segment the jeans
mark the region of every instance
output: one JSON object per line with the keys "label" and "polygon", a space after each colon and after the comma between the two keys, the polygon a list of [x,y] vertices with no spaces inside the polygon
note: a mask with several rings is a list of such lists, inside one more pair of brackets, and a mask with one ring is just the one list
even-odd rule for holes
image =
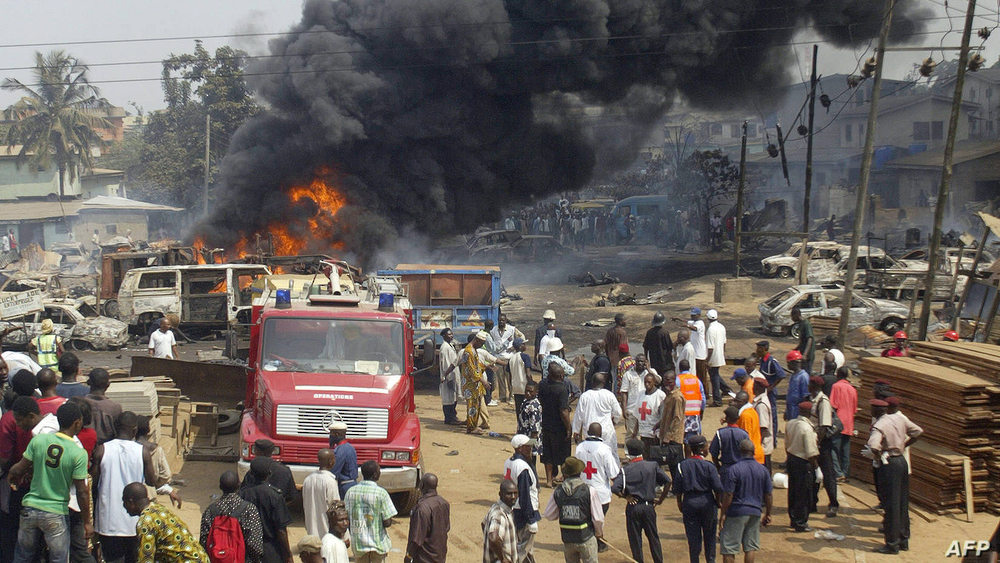
{"label": "jeans", "polygon": [[851,436],[843,434],[835,437],[834,450],[834,464],[836,468],[837,477],[849,478],[850,470],[850,444]]}
{"label": "jeans", "polygon": [[54,563],[66,563],[69,559],[70,538],[68,520],[67,516],[44,511],[29,507],[24,507],[21,511],[17,545],[14,556],[14,563],[29,563],[34,559],[36,546],[40,535],[43,536],[49,552],[49,562]]}
{"label": "jeans", "polygon": [[69,521],[70,545],[70,563],[95,563],[95,560],[89,549],[89,542],[85,535],[84,521],[82,515],[78,512],[70,510]]}
{"label": "jeans", "polygon": [[717,403],[722,401],[722,394],[723,392],[727,394],[733,391],[730,388],[722,379],[720,375],[720,367],[709,367],[708,369],[712,386],[713,401]]}

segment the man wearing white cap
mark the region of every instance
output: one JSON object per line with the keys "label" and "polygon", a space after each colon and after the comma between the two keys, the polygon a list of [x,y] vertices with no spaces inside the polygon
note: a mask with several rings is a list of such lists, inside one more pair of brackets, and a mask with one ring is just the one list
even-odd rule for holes
{"label": "man wearing white cap", "polygon": [[515,454],[504,462],[503,479],[512,481],[517,485],[518,497],[513,507],[513,518],[517,534],[517,563],[527,562],[534,563],[532,550],[540,519],[538,495],[538,480],[531,463],[532,447],[537,441],[523,434],[515,434],[510,442]]}
{"label": "man wearing white cap", "polygon": [[489,416],[485,399],[485,386],[488,381],[485,371],[490,365],[507,362],[498,359],[491,354],[481,350],[489,338],[489,333],[480,330],[460,354],[458,359],[447,372],[446,377],[454,368],[460,368],[463,380],[462,392],[467,404],[467,433],[482,434],[482,429],[489,429]]}
{"label": "man wearing white cap", "polygon": [[[533,352],[537,358],[541,351],[540,347],[542,338],[545,336],[548,330],[548,325],[556,320],[555,312],[550,309],[544,312],[542,316],[542,322],[540,326],[536,328],[534,339],[534,348]],[[561,332],[558,328],[554,328],[553,336],[561,338]]]}
{"label": "man wearing white cap", "polygon": [[725,355],[725,345],[727,341],[726,329],[718,319],[718,312],[712,308],[706,315],[709,322],[705,335],[708,368],[712,389],[714,406],[721,406],[723,391],[730,395],[731,391],[720,376],[720,368],[726,364]]}
{"label": "man wearing white cap", "polygon": [[708,370],[708,358],[706,342],[706,326],[703,320],[701,320],[701,309],[698,307],[693,307],[690,311],[690,319],[686,323],[691,332],[690,335],[690,341],[694,350],[696,362],[695,366],[696,370],[695,372],[702,383],[706,390],[710,388],[710,380]]}

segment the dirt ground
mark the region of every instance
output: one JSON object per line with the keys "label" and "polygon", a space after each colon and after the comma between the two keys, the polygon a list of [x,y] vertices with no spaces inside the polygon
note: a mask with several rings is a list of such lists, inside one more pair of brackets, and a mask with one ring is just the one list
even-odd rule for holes
{"label": "dirt ground", "polygon": [[[513,323],[531,337],[544,309],[554,308],[570,354],[589,353],[589,342],[604,335],[606,328],[581,327],[584,321],[612,317],[619,312],[627,314],[632,351],[641,350],[641,341],[654,311],[661,310],[669,317],[685,318],[690,307],[716,308],[728,331],[727,357],[741,357],[753,352],[753,343],[760,338],[756,305],[790,283],[754,278],[754,302],[713,304],[714,279],[729,275],[728,256],[717,255],[650,259],[639,251],[622,254],[604,251],[586,253],[576,267],[564,268],[539,265],[504,267],[503,281],[508,291],[523,297],[503,307]],[[910,551],[894,557],[870,553],[882,541],[877,529],[881,518],[869,508],[877,501],[870,487],[855,480],[840,489],[841,516],[830,519],[814,514],[809,525],[846,536],[843,541],[831,541],[789,532],[785,489],[774,491],[773,523],[762,532],[762,550],[756,561],[787,562],[943,561],[952,541],[988,540],[997,524],[997,517],[978,513],[970,524],[963,517],[929,516],[923,511],[912,511]],[[435,385],[422,385],[415,402],[422,422],[422,453],[425,469],[440,476],[440,494],[451,503],[450,561],[472,562],[481,560],[482,540],[480,522],[497,495],[503,461],[512,454],[508,439],[516,427],[512,406],[491,407],[492,429],[504,435],[500,438],[471,436],[444,424]],[[613,263],[639,297],[671,286],[670,302],[659,305],[604,308],[594,307],[600,293],[609,287],[581,288],[567,281],[567,274],[610,270]],[[232,464],[191,462],[184,464],[178,476],[183,480],[184,507],[178,514],[197,532],[200,513],[217,493],[217,476]],[[687,560],[687,547],[681,517],[672,497],[657,509],[659,532],[667,562]],[[563,561],[557,525],[543,521],[536,543],[535,556],[539,563]],[[615,498],[607,517],[606,537],[610,544],[628,553],[623,500]],[[100,365],[127,366],[131,355],[144,352],[134,348],[124,352],[86,353],[82,361],[89,367]],[[408,519],[402,516],[390,530],[393,544],[389,562],[402,562]],[[722,408],[708,408],[705,419],[707,436],[719,425]],[[290,535],[293,543],[303,535],[301,506],[296,506]],[[771,338],[773,351],[781,358],[793,345],[791,338]],[[181,346],[182,358],[194,360],[197,349],[209,349],[220,342]],[[600,556],[603,562],[630,561],[612,550]],[[543,507],[552,490],[543,488],[539,496]],[[775,465],[785,458],[780,444],[774,455]],[[820,492],[820,509],[826,510],[825,492]],[[725,378],[732,374],[733,366],[722,369]],[[625,441],[619,427],[619,443]]]}

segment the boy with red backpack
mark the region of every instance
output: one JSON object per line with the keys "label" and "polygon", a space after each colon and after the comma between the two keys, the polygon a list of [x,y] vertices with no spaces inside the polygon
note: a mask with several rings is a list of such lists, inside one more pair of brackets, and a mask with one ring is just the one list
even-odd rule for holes
{"label": "boy with red backpack", "polygon": [[237,474],[231,470],[223,473],[220,477],[220,488],[223,495],[208,507],[202,516],[199,540],[205,549],[212,563],[259,563],[263,556],[263,531],[257,508],[239,496],[240,481]]}

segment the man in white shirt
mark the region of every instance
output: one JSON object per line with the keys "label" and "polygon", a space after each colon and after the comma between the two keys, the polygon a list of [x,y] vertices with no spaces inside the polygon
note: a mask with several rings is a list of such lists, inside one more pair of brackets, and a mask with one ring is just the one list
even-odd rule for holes
{"label": "man in white shirt", "polygon": [[444,328],[440,333],[443,341],[439,349],[439,390],[441,398],[445,424],[454,425],[464,424],[457,418],[457,405],[461,383],[461,376],[459,370],[449,370],[456,362],[458,358],[458,353],[453,344],[454,339],[452,329]]}
{"label": "man in white shirt", "polygon": [[[587,438],[576,445],[575,456],[586,465],[580,477],[596,492],[605,515],[610,507],[611,495],[611,484],[621,471],[621,467],[615,450],[611,449],[603,439],[603,427],[597,422],[589,424],[587,432]],[[598,539],[598,552],[606,551],[607,547],[602,547],[604,542]]]}
{"label": "man in white shirt", "polygon": [[706,346],[708,358],[708,369],[710,377],[713,395],[713,406],[721,406],[723,392],[731,395],[735,395],[722,380],[720,374],[720,368],[726,364],[725,353],[725,347],[727,340],[726,329],[718,320],[718,312],[713,309],[707,312],[709,324],[706,330]]}
{"label": "man in white shirt", "polygon": [[6,379],[6,375],[12,375],[22,370],[26,370],[35,375],[43,368],[29,356],[20,352],[6,351],[0,354],[0,373],[6,372],[3,379]]}
{"label": "man in white shirt", "polygon": [[317,456],[319,464],[319,468],[305,477],[302,486],[302,496],[306,533],[322,538],[329,530],[329,522],[327,514],[334,506],[334,502],[340,500],[338,481],[331,471],[335,463],[335,456],[333,450],[326,448],[318,450]]}
{"label": "man in white shirt", "polygon": [[170,323],[165,317],[159,320],[159,329],[150,334],[149,345],[148,344],[149,355],[158,358],[165,358],[174,359],[178,357],[176,347],[176,341],[170,327]]}
{"label": "man in white shirt", "polygon": [[[680,363],[683,360],[687,360],[689,366],[694,366],[696,361],[695,356],[695,351],[693,345],[690,340],[692,336],[692,332],[685,328],[678,331],[675,349],[676,354],[675,373],[681,374]],[[706,385],[702,381],[702,386]]]}
{"label": "man in white shirt", "polygon": [[605,378],[609,375],[602,373],[596,373],[593,378],[591,388],[583,393],[580,398],[573,416],[572,425],[572,432],[580,440],[583,428],[589,428],[593,423],[597,423],[602,429],[602,441],[613,451],[617,452],[617,438],[615,426],[622,417],[622,411],[620,403],[613,393],[605,388]]}
{"label": "man in white shirt", "polygon": [[696,374],[701,381],[706,390],[710,388],[710,380],[708,370],[708,358],[706,342],[706,325],[701,319],[701,310],[697,307],[693,307],[690,312],[690,320],[687,321],[687,327],[691,330],[690,339],[691,343],[694,349]]}
{"label": "man in white shirt", "polygon": [[639,403],[644,393],[644,379],[647,373],[654,373],[647,365],[647,359],[644,354],[639,354],[635,356],[635,365],[622,374],[622,381],[619,396],[625,419],[625,434],[627,439],[636,435],[638,426],[638,414]]}
{"label": "man in white shirt", "polygon": [[662,413],[662,405],[666,395],[659,387],[659,378],[648,372],[644,377],[644,392],[641,397],[639,407],[636,413],[638,421],[637,435],[647,447],[660,445],[659,437],[657,432]]}
{"label": "man in white shirt", "polygon": [[540,363],[542,359],[549,354],[549,343],[553,338],[557,338],[557,331],[554,322],[550,321],[546,326],[545,334],[540,339],[538,348],[536,351],[536,360]]}
{"label": "man in white shirt", "polygon": [[[508,361],[516,352],[513,345],[514,339],[519,338],[523,340],[524,336],[517,328],[509,324],[507,315],[501,314],[497,324],[490,330],[494,356]],[[505,367],[500,367],[496,371],[500,402],[514,403],[511,389],[511,375],[509,369]]]}

